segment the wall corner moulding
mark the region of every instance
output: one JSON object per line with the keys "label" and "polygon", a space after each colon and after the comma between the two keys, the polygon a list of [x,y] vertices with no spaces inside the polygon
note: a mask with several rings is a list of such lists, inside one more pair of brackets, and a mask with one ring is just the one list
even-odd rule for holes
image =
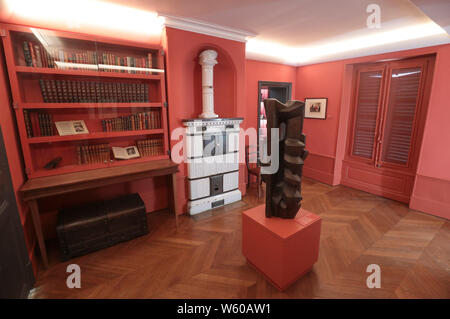
{"label": "wall corner moulding", "polygon": [[167,15],[163,13],[159,13],[159,16],[165,17],[165,26],[183,30],[207,35],[241,42],[246,42],[247,38],[256,36],[256,34],[248,31],[232,28],[214,24],[192,19],[179,17],[171,15]]}

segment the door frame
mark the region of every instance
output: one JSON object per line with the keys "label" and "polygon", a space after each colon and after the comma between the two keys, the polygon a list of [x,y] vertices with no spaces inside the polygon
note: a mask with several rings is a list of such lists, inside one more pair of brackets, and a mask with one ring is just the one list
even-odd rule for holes
{"label": "door frame", "polygon": [[[342,161],[340,183],[344,185],[362,190],[371,193],[406,203],[409,203],[416,174],[422,143],[427,114],[428,114],[429,102],[436,58],[436,54],[428,54],[426,55],[409,57],[392,61],[366,62],[352,65],[351,85],[349,87],[352,91],[350,92],[347,124],[345,129],[347,134],[344,146]],[[380,69],[384,64],[386,67],[386,79],[390,73],[391,66],[402,62],[409,65],[408,61],[427,64],[423,70],[423,79],[420,89],[422,93],[417,97],[417,102],[420,110],[416,109],[416,115],[414,133],[411,140],[411,146],[410,159],[411,163],[408,167],[396,165],[382,165],[379,167],[367,167],[372,160],[364,159],[352,155],[352,145],[354,137],[355,111],[358,93],[358,72],[361,67],[376,66]],[[392,180],[399,180],[402,175],[403,190],[401,193],[396,191],[390,190],[377,189],[378,186],[369,186],[369,184],[349,177],[351,166],[353,164],[356,170],[351,173],[356,175],[358,170],[369,176],[377,171],[382,176]],[[385,79],[379,89],[387,91],[384,89],[390,82]],[[382,95],[382,103],[386,103],[385,99],[387,94]],[[377,148],[378,147],[374,147],[374,152]],[[377,123],[377,127],[381,124]],[[404,195],[408,192],[408,196]]]}
{"label": "door frame", "polygon": [[259,143],[260,117],[260,106],[262,101],[261,100],[261,89],[266,86],[275,87],[280,87],[287,88],[287,100],[293,99],[292,98],[292,82],[284,82],[264,81],[258,81],[258,91],[257,112],[257,155],[258,153],[257,160],[257,165],[260,166],[260,160],[259,153],[260,147]]}

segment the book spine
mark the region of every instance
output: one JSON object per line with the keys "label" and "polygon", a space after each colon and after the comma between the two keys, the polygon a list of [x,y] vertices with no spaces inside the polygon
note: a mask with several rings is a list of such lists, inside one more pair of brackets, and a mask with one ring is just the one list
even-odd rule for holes
{"label": "book spine", "polygon": [[47,57],[46,51],[44,47],[44,46],[41,45],[40,47],[41,51],[42,67],[47,68],[48,68]]}
{"label": "book spine", "polygon": [[43,115],[45,128],[46,130],[46,136],[51,136],[52,134],[51,122],[50,115],[48,113],[44,113]]}
{"label": "book spine", "polygon": [[42,113],[41,115],[42,125],[44,133],[44,136],[48,136],[50,135],[49,132],[48,117],[46,113]]}
{"label": "book spine", "polygon": [[30,116],[33,133],[33,134],[35,137],[39,137],[40,136],[40,132],[38,122],[37,113],[35,112],[30,112]]}
{"label": "book spine", "polygon": [[150,124],[152,129],[154,129],[156,125],[155,124],[155,111],[151,111],[150,114],[151,120],[151,124]]}
{"label": "book spine", "polygon": [[44,136],[46,135],[45,133],[45,129],[42,117],[42,113],[37,113],[38,120],[39,126],[40,136]]}
{"label": "book spine", "polygon": [[81,160],[82,164],[86,164],[87,162],[86,150],[86,146],[80,146],[81,154]]}
{"label": "book spine", "polygon": [[48,85],[46,86],[48,90],[49,102],[51,102],[53,103],[57,101],[56,85],[56,81],[55,80],[54,80],[47,81]]}
{"label": "book spine", "polygon": [[28,110],[23,110],[24,119],[27,135],[28,139],[29,138],[33,137],[33,133],[32,126],[30,119],[30,118]]}
{"label": "book spine", "polygon": [[23,44],[23,52],[26,65],[26,66],[30,67],[34,66],[32,64],[32,59],[30,49],[27,41],[24,41]]}
{"label": "book spine", "polygon": [[77,161],[78,165],[84,164],[82,162],[81,151],[81,147],[79,146],[76,147]]}
{"label": "book spine", "polygon": [[54,115],[50,114],[48,115],[49,121],[49,131],[51,136],[55,135],[56,131],[56,126],[54,125],[53,116]]}
{"label": "book spine", "polygon": [[36,61],[36,57],[33,44],[31,43],[33,42],[28,42],[29,49],[31,54],[32,64],[33,67],[36,67],[37,63]]}
{"label": "book spine", "polygon": [[34,48],[36,57],[36,66],[38,67],[42,67],[41,51],[40,46],[36,44],[35,46],[34,44]]}

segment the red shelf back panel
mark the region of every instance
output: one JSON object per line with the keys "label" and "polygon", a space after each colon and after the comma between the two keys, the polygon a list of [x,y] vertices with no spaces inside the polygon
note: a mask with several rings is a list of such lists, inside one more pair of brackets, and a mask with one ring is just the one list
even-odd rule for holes
{"label": "red shelf back panel", "polygon": [[[90,165],[84,164],[79,165],[79,160],[77,152],[77,147],[82,146],[93,146],[97,145],[108,144],[109,161],[104,163],[94,163],[109,165],[118,161],[126,163],[131,160],[115,160],[111,151],[111,147],[118,147],[137,146],[139,141],[145,140],[160,141],[160,144],[154,143],[151,154],[154,156],[164,156],[163,143],[164,134],[152,134],[150,135],[118,137],[113,139],[109,138],[101,138],[93,140],[71,141],[67,141],[46,143],[34,144],[30,145],[32,157],[32,168],[33,172],[45,171],[50,174],[53,173],[51,169],[47,170],[44,168],[46,164],[56,158],[61,157],[61,161],[57,166],[55,172],[66,167],[80,166],[81,171],[85,165],[86,169]],[[142,161],[148,160],[151,156],[143,156],[143,153],[140,159]]]}
{"label": "red shelf back panel", "polygon": [[[114,103],[162,103],[161,84],[161,80],[152,80],[148,81],[140,79],[124,79],[104,78],[88,77],[76,75],[68,77],[63,75],[24,73],[19,73],[18,78],[20,89],[20,97],[23,102],[28,103]],[[44,100],[47,94],[47,101]]]}
{"label": "red shelf back panel", "polygon": [[23,111],[27,113],[28,121],[28,125],[31,129],[28,137],[32,139],[44,136],[44,134],[39,134],[36,129],[39,127],[39,115],[44,114],[51,116],[51,123],[55,137],[63,138],[64,137],[69,139],[75,137],[80,140],[83,135],[69,136],[59,136],[58,132],[55,126],[55,122],[83,120],[88,130],[89,135],[97,133],[105,133],[106,135],[110,133],[124,134],[147,130],[161,130],[163,126],[161,114],[161,108],[92,108],[86,109],[80,108],[78,109],[74,108],[68,109],[60,108],[58,109],[27,109]]}
{"label": "red shelf back panel", "polygon": [[[155,68],[156,69],[163,68],[158,59],[159,49],[152,49],[148,48],[127,46],[102,42],[95,39],[90,40],[73,38],[62,36],[58,36],[59,32],[41,29],[29,28],[31,32],[15,31],[11,31],[11,36],[15,65],[20,66],[34,66],[54,68],[63,67],[68,67],[62,63],[53,63],[56,62],[66,62],[78,64],[101,65],[99,64],[135,67]],[[118,71],[121,72],[130,72],[128,71]]]}

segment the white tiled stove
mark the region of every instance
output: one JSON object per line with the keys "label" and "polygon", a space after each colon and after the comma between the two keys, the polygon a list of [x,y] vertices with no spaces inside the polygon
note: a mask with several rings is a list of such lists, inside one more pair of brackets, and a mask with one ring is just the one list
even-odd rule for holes
{"label": "white tiled stove", "polygon": [[184,120],[183,123],[186,127],[186,150],[188,161],[188,172],[189,196],[188,211],[192,215],[241,200],[242,195],[238,188],[239,186],[239,128],[242,118],[215,118],[213,119],[196,119]]}

